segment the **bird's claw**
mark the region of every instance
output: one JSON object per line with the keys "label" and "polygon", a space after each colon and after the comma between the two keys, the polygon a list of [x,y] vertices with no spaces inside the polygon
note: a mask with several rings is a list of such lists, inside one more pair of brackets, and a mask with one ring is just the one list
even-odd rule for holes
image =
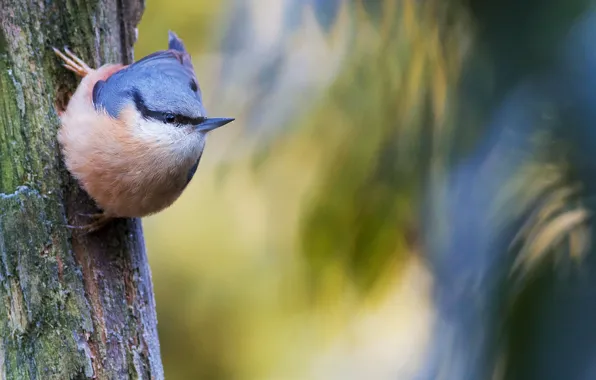
{"label": "bird's claw", "polygon": [[73,53],[66,47],[64,47],[64,51],[66,54],[63,53],[59,50],[53,47],[52,48],[56,55],[64,61],[63,66],[76,74],[81,77],[85,77],[89,73],[93,70],[81,59]]}
{"label": "bird's claw", "polygon": [[85,235],[99,230],[112,220],[113,218],[102,213],[92,214],[85,214],[81,213],[80,216],[84,216],[94,220],[94,221],[88,224],[83,225],[79,226],[67,225],[67,228],[82,231]]}

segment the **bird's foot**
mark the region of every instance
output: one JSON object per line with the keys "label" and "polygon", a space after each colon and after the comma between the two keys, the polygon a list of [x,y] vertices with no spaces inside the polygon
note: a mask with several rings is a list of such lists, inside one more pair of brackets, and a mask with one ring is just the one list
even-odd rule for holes
{"label": "bird's foot", "polygon": [[73,229],[79,230],[85,234],[91,233],[97,231],[101,229],[108,223],[114,219],[114,217],[106,215],[105,213],[89,214],[82,214],[81,212],[80,216],[84,216],[94,220],[90,223],[85,225],[79,226],[75,226],[69,225],[66,227]]}
{"label": "bird's foot", "polygon": [[76,74],[81,77],[84,77],[88,74],[93,70],[81,59],[78,57],[67,48],[65,46],[64,50],[65,54],[53,47],[54,53],[64,61],[63,66]]}

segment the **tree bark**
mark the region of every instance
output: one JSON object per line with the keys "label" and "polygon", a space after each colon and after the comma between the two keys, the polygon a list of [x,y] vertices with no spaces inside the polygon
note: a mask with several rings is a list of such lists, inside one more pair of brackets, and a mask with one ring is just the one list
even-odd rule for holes
{"label": "tree bark", "polygon": [[67,228],[68,224],[83,224],[86,220],[78,214],[96,212],[95,206],[64,169],[56,137],[59,122],[55,104],[63,104],[78,82],[74,75],[63,68],[51,48],[67,46],[92,66],[113,62],[131,63],[136,26],[144,9],[144,0],[0,0],[0,379],[162,379],[163,375],[156,325],[155,306],[150,272],[145,252],[140,220],[120,220],[93,234],[83,235]]}

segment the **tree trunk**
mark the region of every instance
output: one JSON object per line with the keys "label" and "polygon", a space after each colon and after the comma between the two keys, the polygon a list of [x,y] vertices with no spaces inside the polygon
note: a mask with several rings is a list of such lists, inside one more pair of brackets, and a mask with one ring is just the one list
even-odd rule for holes
{"label": "tree trunk", "polygon": [[110,62],[130,63],[137,24],[144,8],[144,0],[0,0],[0,379],[162,379],[163,375],[157,334],[155,308],[150,272],[145,252],[140,220],[120,220],[93,234],[83,235],[67,228],[68,224],[83,224],[87,220],[78,214],[95,212],[95,206],[69,175],[63,166],[56,138],[58,119],[55,105],[63,103],[76,87],[79,79],[62,67],[51,48],[67,46],[94,67]]}

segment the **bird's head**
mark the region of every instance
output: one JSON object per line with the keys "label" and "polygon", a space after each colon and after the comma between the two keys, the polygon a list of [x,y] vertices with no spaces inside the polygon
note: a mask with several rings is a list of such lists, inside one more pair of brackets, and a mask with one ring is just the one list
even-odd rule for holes
{"label": "bird's head", "polygon": [[[231,122],[234,118],[212,118],[207,116],[203,102],[201,90],[189,55],[183,43],[174,33],[170,31],[168,50],[159,51],[149,55],[112,75],[104,81],[98,81],[93,88],[93,102],[96,109],[102,109],[114,118],[122,120],[123,109],[129,110],[127,119],[135,122],[140,131],[146,131],[158,138],[161,133],[163,136],[204,135],[208,132]],[[129,111],[134,112],[134,117],[130,117]]]}

